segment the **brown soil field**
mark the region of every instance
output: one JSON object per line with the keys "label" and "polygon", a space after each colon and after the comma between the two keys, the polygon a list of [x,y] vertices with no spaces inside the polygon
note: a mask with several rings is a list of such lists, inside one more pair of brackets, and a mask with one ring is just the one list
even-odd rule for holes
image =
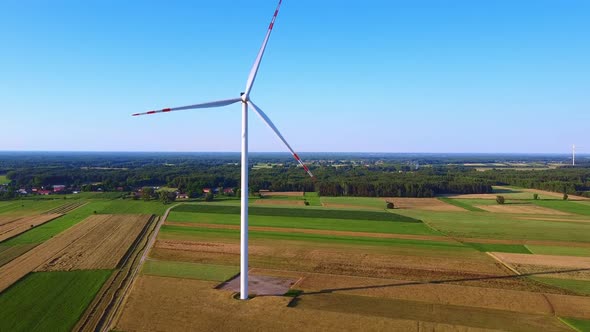
{"label": "brown soil field", "polygon": [[137,238],[152,215],[105,215],[95,215],[87,219],[100,218],[102,222],[91,232],[87,233],[63,250],[52,256],[48,261],[37,268],[36,271],[55,271],[60,270],[64,271],[82,269],[115,269],[131,245]]}
{"label": "brown soil field", "polygon": [[254,200],[254,204],[259,205],[270,205],[289,206],[305,206],[304,201],[300,200],[294,200],[266,199],[259,199],[255,201]]}
{"label": "brown soil field", "polygon": [[590,297],[584,296],[568,296],[553,294],[545,294],[553,306],[556,315],[563,317],[574,317],[586,319],[590,319]]}
{"label": "brown soil field", "polygon": [[[326,235],[345,236],[372,237],[375,238],[387,238],[406,239],[430,241],[452,242],[457,243],[457,241],[451,238],[443,236],[434,236],[420,235],[404,234],[382,233],[359,232],[327,230],[307,229],[295,228],[273,227],[249,226],[249,230],[293,233],[316,234]],[[201,227],[219,229],[230,229],[239,230],[241,226],[235,225],[209,224],[198,223],[200,224],[193,223],[175,222],[166,222],[167,225],[181,226],[186,227]]]}
{"label": "brown soil field", "polygon": [[90,232],[108,218],[108,215],[98,215],[87,219],[75,225],[61,233],[14,259],[0,268],[0,292],[8,287],[18,280],[44,263],[57,253],[63,250],[78,239]]}
{"label": "brown soil field", "polygon": [[362,315],[354,313],[341,313],[314,309],[292,308],[286,307],[292,299],[286,297],[260,296],[248,301],[240,301],[232,299],[231,292],[212,289],[216,283],[195,280],[146,276],[139,277],[116,325],[114,330],[137,331],[193,331],[197,328],[202,331],[239,330],[248,331],[305,330],[324,331],[348,331],[353,330],[394,331],[486,331],[485,329],[464,327],[450,324],[383,317],[371,315]]}
{"label": "brown soil field", "polygon": [[552,215],[571,215],[568,213],[548,208],[538,206],[530,204],[504,204],[502,205],[476,205],[474,206],[483,210],[496,213],[519,214],[529,214]]}
{"label": "brown soil field", "polygon": [[494,252],[493,254],[504,262],[508,264],[533,265],[561,268],[571,268],[590,269],[590,257],[561,256],[553,255],[520,254]]}
{"label": "brown soil field", "polygon": [[261,192],[261,195],[270,197],[271,196],[281,196],[298,197],[302,197],[304,196],[304,192]]}
{"label": "brown soil field", "polygon": [[31,216],[18,218],[11,221],[4,220],[2,224],[0,224],[0,242],[15,236],[24,232],[32,228],[62,216],[62,214],[43,214],[41,215]]}
{"label": "brown soil field", "polygon": [[[486,255],[478,252],[473,254],[463,252],[457,257],[447,255],[444,259],[434,256],[422,256],[414,250],[396,253],[389,249],[383,252],[367,248],[354,250],[344,247],[315,247],[311,248],[282,241],[280,247],[275,243],[251,242],[250,247],[250,268],[286,270],[293,271],[357,276],[362,277],[372,277],[429,282],[441,282],[465,285],[529,291],[565,294],[569,293],[548,285],[538,285],[521,278],[512,278],[513,273]],[[150,255],[154,259],[230,265],[239,264],[239,247],[238,243],[205,242],[166,240],[158,240]]]}
{"label": "brown soil field", "polygon": [[384,201],[393,201],[395,208],[403,209],[422,210],[430,211],[449,212],[457,212],[466,211],[466,210],[456,206],[446,203],[435,198],[410,198],[391,197],[387,198],[384,198]]}
{"label": "brown soil field", "polygon": [[21,218],[22,218],[22,216],[14,215],[0,215],[0,226],[5,225],[3,224],[11,223]]}
{"label": "brown soil field", "polygon": [[518,313],[508,311],[452,305],[442,305],[409,300],[402,300],[343,294],[333,294],[322,293],[310,296],[301,296],[294,309],[317,310],[323,312],[334,312],[344,314],[358,314],[376,317],[382,317],[394,319],[406,319],[420,321],[429,321],[435,323],[444,323],[459,326],[467,326],[475,328],[488,328],[506,331],[570,331],[569,327],[561,323],[554,315],[540,314]]}

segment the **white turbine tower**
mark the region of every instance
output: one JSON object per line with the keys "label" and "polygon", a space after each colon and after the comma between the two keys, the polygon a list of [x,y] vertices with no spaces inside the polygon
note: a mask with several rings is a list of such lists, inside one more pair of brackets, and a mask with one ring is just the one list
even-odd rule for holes
{"label": "white turbine tower", "polygon": [[572,166],[575,166],[575,157],[576,147],[574,143],[572,146]]}
{"label": "white turbine tower", "polygon": [[141,113],[132,114],[134,116],[152,114],[194,109],[220,107],[230,105],[236,103],[241,102],[242,106],[242,130],[241,153],[241,248],[240,271],[240,299],[244,300],[248,298],[248,107],[249,105],[273,131],[284,144],[293,156],[309,175],[313,178],[313,174],[294,151],[276,127],[268,117],[258,106],[254,104],[250,98],[250,94],[267,44],[282,2],[282,0],[280,0],[275,11],[259,52],[252,67],[247,81],[245,90],[240,97],[185,106],[179,107],[169,108]]}

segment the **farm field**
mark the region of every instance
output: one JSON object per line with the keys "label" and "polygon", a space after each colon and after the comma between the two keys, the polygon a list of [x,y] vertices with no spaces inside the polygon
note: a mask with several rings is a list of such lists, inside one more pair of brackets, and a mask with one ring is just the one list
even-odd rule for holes
{"label": "farm field", "polygon": [[[264,280],[291,280],[285,294],[256,296],[244,303],[233,298],[234,291],[220,286],[239,274],[239,200],[225,198],[218,201],[167,204],[99,197],[73,199],[0,202],[0,224],[23,218],[46,218],[53,213],[63,214],[0,243],[0,305],[16,312],[26,306],[34,307],[25,324],[0,315],[0,329],[13,331],[58,330],[93,330],[100,327],[118,331],[172,331],[193,330],[197,321],[200,330],[236,329],[247,324],[253,330],[301,329],[342,330],[440,330],[573,331],[590,325],[590,206],[583,201],[564,201],[555,197],[533,201],[531,193],[515,188],[494,188],[511,197],[499,210],[494,195],[488,198],[452,197],[416,199],[353,197],[320,197],[313,193],[278,193],[262,199],[250,198],[250,262],[251,290],[263,286]],[[41,313],[71,306],[76,308],[54,318]],[[34,291],[47,293],[49,299],[30,303]],[[156,234],[158,215],[166,218]],[[385,209],[385,201],[394,201],[395,209]],[[157,235],[152,247],[148,239]],[[142,258],[145,250],[150,250],[147,259]],[[61,301],[57,309],[47,307]]]}
{"label": "farm field", "polygon": [[[154,218],[152,214],[103,214],[108,210],[131,211],[163,211],[163,208],[150,202],[141,202],[127,206],[111,199],[46,200],[23,200],[14,202],[1,202],[0,207],[4,209],[0,216],[2,229],[16,226],[20,223],[29,227],[26,231],[0,243],[0,302],[2,306],[0,317],[0,330],[23,331],[71,330],[83,316],[88,326],[98,326],[96,321],[111,314],[112,302],[120,300],[122,287],[128,287],[132,269],[138,269],[139,256],[147,246],[147,235],[153,233]],[[91,303],[95,303],[93,313],[84,313]],[[97,294],[109,294],[101,302]],[[26,316],[15,314],[27,310]],[[32,223],[39,223],[37,227],[31,228]],[[37,300],[42,293],[42,301]]]}
{"label": "farm field", "polygon": [[86,307],[112,272],[108,270],[95,270],[93,271],[49,272],[32,273],[4,292],[0,293],[0,331],[47,331],[70,330],[76,323]]}
{"label": "farm field", "polygon": [[[565,212],[565,216],[553,214],[564,211],[547,207],[551,213],[532,202],[532,193],[518,193],[518,203],[533,206],[531,213],[464,208],[460,205],[496,206],[495,198],[454,198],[414,200],[400,200],[393,211],[385,209],[385,198],[318,197],[323,206],[274,206],[251,202],[250,215],[250,275],[293,280],[291,290],[284,296],[257,296],[247,302],[232,299],[232,290],[216,289],[236,274],[239,268],[239,209],[234,204],[212,203],[181,204],[170,212],[114,328],[123,331],[154,330],[190,330],[197,320],[201,330],[235,329],[239,326],[248,326],[250,330],[303,329],[342,330],[466,330],[489,329],[513,331],[573,331],[572,326],[585,326],[590,320],[590,298],[585,277],[590,251],[590,220],[584,213]],[[523,265],[513,266],[516,258],[533,260],[535,270],[518,270]],[[576,266],[576,274],[555,271],[556,263],[570,262],[566,269]],[[282,194],[265,199],[293,201],[294,197]],[[553,261],[534,261],[544,255],[552,255]],[[550,218],[566,218],[574,221],[557,221]]]}

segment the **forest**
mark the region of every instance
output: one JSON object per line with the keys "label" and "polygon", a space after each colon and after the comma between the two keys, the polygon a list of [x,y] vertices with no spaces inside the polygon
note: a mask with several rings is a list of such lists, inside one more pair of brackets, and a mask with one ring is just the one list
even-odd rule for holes
{"label": "forest", "polygon": [[[315,178],[311,178],[286,154],[258,154],[251,157],[250,190],[293,191],[314,191],[323,196],[431,197],[442,194],[492,193],[492,185],[512,185],[575,194],[587,195],[590,188],[590,167],[565,167],[543,170],[492,169],[484,171],[449,163],[449,157],[439,156],[421,157],[419,165],[416,156],[394,157],[367,155],[316,155],[307,159]],[[40,153],[42,154],[0,155],[0,175],[4,174],[10,181],[9,187],[3,191],[3,197],[10,198],[15,190],[22,188],[35,188],[65,185],[74,190],[87,191],[131,191],[148,186],[169,186],[194,197],[201,194],[203,188],[221,187],[238,189],[240,176],[239,155],[231,154],[100,153]],[[451,156],[453,162],[459,159],[472,160],[467,156]],[[431,164],[424,164],[426,159],[430,160]],[[496,160],[489,156],[485,159]]]}

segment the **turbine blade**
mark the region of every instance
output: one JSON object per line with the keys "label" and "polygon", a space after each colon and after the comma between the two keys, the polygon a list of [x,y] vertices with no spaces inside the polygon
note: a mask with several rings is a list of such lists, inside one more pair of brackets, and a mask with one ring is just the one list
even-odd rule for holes
{"label": "turbine blade", "polygon": [[252,67],[247,81],[246,88],[244,93],[247,99],[252,88],[254,82],[262,59],[271,33],[282,2],[282,0],[280,0],[275,11],[263,42],[256,59]]}
{"label": "turbine blade", "polygon": [[140,113],[131,114],[133,116],[148,115],[152,114],[161,113],[184,110],[204,108],[208,108],[221,107],[233,104],[241,101],[241,98],[232,98],[234,99],[229,99],[217,101],[203,103],[185,106],[179,107],[160,109],[162,110],[156,110]]}
{"label": "turbine blade", "polygon": [[260,117],[274,132],[289,150],[293,156],[309,175],[313,178],[314,176],[306,165],[302,161],[295,151],[291,147],[285,139],[277,128],[263,111],[251,101],[248,101],[248,103]]}

